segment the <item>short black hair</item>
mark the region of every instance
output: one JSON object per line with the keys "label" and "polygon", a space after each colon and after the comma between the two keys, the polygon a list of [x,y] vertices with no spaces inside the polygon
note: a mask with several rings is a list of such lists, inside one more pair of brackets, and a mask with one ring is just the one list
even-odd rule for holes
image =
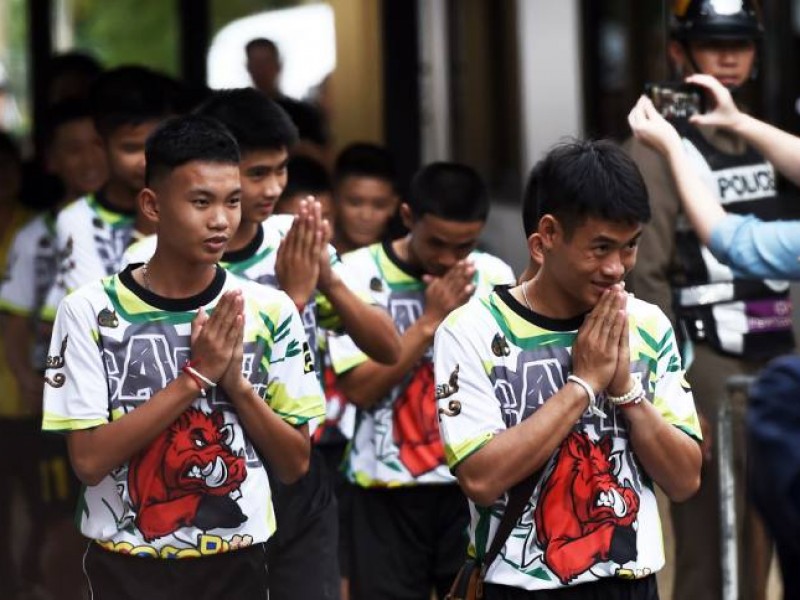
{"label": "short black hair", "polygon": [[300,194],[314,196],[332,191],[331,180],[325,168],[319,161],[306,156],[298,155],[290,158],[287,165],[288,173],[288,180],[280,198],[288,198]]}
{"label": "short black hair", "polygon": [[75,50],[51,56],[48,62],[49,77],[52,80],[67,74],[77,73],[92,78],[99,76],[103,71],[103,67],[97,59],[88,53]]}
{"label": "short black hair", "polygon": [[254,151],[290,149],[298,139],[298,130],[287,113],[280,106],[258,90],[251,88],[238,88],[219,91],[214,94],[198,108],[197,113],[215,118],[224,124],[234,136],[243,154]]}
{"label": "short black hair", "polygon": [[248,56],[252,49],[261,47],[270,49],[274,54],[276,58],[280,59],[280,53],[278,48],[274,41],[270,40],[271,39],[260,37],[262,38],[256,38],[248,42],[245,47],[245,51]]}
{"label": "short black hair", "polygon": [[617,144],[609,140],[570,140],[553,147],[548,153],[531,171],[523,197],[523,221],[526,237],[535,232],[542,216],[550,214],[557,218],[568,237],[590,217],[608,221],[644,224],[649,221],[651,215],[646,185],[635,163]]}
{"label": "short black hair", "polygon": [[341,151],[337,157],[334,168],[334,180],[337,185],[346,178],[351,176],[375,178],[389,183],[392,187],[396,189],[396,171],[394,159],[390,152],[385,148],[375,144],[364,142],[358,142],[351,144]]}
{"label": "short black hair", "polygon": [[89,102],[81,99],[68,99],[55,104],[49,109],[46,117],[45,132],[45,141],[48,146],[53,142],[60,127],[73,122],[87,119],[91,120],[93,115]]}
{"label": "short black hair", "polygon": [[235,140],[228,130],[218,121],[212,118],[198,115],[188,115],[172,118],[164,122],[148,137],[145,147],[145,158],[146,162],[145,185],[149,187],[154,180],[169,174],[176,168],[194,161],[238,165],[239,161],[239,151]]}
{"label": "short black hair", "polygon": [[96,127],[101,136],[106,137],[122,126],[137,125],[151,121],[162,120],[175,112],[174,102],[175,94],[168,77],[144,67],[134,66],[124,66],[106,72],[95,81],[90,94],[90,99]]}
{"label": "short black hair", "polygon": [[420,218],[428,214],[447,220],[463,222],[485,221],[488,216],[490,201],[487,187],[478,173],[472,168],[463,164],[443,162],[434,162],[420,169],[413,178],[411,183],[408,203],[415,217]]}

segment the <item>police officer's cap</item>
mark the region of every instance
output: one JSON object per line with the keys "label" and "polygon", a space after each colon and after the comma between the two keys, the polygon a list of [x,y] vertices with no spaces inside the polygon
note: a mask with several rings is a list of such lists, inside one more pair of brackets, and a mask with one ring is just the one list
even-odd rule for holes
{"label": "police officer's cap", "polygon": [[686,41],[699,40],[738,40],[745,39],[754,40],[761,37],[763,30],[754,0],[674,0],[673,4],[671,34],[673,38]]}

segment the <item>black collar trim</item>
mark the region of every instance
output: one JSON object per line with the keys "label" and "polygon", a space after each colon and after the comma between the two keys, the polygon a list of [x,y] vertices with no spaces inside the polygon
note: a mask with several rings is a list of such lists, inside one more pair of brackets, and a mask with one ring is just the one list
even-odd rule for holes
{"label": "black collar trim", "polygon": [[135,263],[130,265],[119,274],[120,282],[144,302],[158,309],[170,312],[179,312],[192,311],[209,304],[222,292],[226,279],[226,271],[218,266],[213,280],[206,289],[193,296],[182,298],[166,298],[156,294],[137,283],[132,274],[133,270],[140,267],[143,263]]}
{"label": "black collar trim", "polygon": [[558,332],[568,332],[577,330],[582,324],[587,313],[584,313],[577,316],[565,319],[558,319],[544,316],[528,308],[515,299],[510,292],[510,286],[497,286],[495,289],[496,293],[505,304],[518,315],[524,319],[546,330]]}

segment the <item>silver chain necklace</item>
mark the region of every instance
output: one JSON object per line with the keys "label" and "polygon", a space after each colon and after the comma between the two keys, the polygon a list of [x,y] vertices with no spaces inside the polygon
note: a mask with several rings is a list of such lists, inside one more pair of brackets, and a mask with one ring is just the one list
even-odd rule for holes
{"label": "silver chain necklace", "polygon": [[[527,293],[527,286],[529,282],[525,281],[521,286],[522,295],[528,310],[533,312],[533,310],[529,301]],[[146,276],[146,269],[145,271],[145,278]]]}
{"label": "silver chain necklace", "polygon": [[142,267],[142,275],[144,288],[148,291],[151,291],[149,272],[148,268],[149,264],[149,260],[148,262],[144,263]]}

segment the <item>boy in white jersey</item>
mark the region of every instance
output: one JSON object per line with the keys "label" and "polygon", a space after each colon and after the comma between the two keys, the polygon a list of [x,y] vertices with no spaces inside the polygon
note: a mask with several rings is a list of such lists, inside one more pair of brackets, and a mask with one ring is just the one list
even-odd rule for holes
{"label": "boy in white jersey", "polygon": [[[291,174],[287,169],[289,152],[298,135],[287,114],[275,103],[251,88],[218,92],[201,107],[200,112],[217,119],[230,129],[241,148],[242,222],[228,245],[221,265],[243,277],[282,289],[291,297],[302,313],[310,347],[316,351],[317,323],[328,326],[330,313],[335,314],[336,325],[351,334],[365,352],[384,363],[391,363],[397,358],[399,341],[390,319],[381,308],[366,304],[360,297],[369,294],[367,286],[359,296],[350,289],[350,276],[328,244],[329,227],[321,218],[319,205],[311,202],[296,219],[289,215],[270,216]],[[326,474],[323,460],[316,450],[312,450],[310,472],[293,486],[275,485],[276,514],[281,528],[269,547],[270,597],[274,600],[326,600],[338,598],[339,589],[337,508],[330,479]],[[317,289],[327,301],[324,305],[317,303]]]}
{"label": "boy in white jersey", "polygon": [[87,285],[66,298],[59,307],[47,364],[44,429],[66,432],[73,467],[86,486],[78,514],[83,534],[92,539],[85,557],[85,570],[94,598],[263,598],[268,594],[263,545],[276,530],[265,460],[283,482],[294,481],[306,472],[309,458],[308,422],[324,414],[324,404],[298,312],[285,294],[235,277],[216,265],[240,220],[238,154],[235,140],[219,122],[204,117],[183,117],[167,122],[147,140],[147,182],[139,197],[141,209],[157,225],[158,247],[146,265],[131,265],[124,272]]}
{"label": "boy in white jersey", "polygon": [[625,294],[622,280],[635,264],[638,238],[650,215],[647,194],[641,175],[623,151],[610,142],[576,142],[556,147],[533,170],[523,199],[528,213],[533,205],[537,219],[526,218],[529,252],[538,269],[531,279],[509,290],[500,290],[451,314],[436,333],[435,360],[440,425],[448,462],[471,503],[470,554],[482,563],[508,503],[507,490],[533,477],[531,497],[495,560],[486,565],[485,599],[658,599],[654,573],[664,565],[663,542],[652,482],[658,484],[673,501],[690,498],[699,486],[701,461],[699,424],[669,321],[660,309]]}
{"label": "boy in white jersey", "polygon": [[[50,327],[43,324],[39,317],[46,294],[56,277],[55,214],[65,204],[98,189],[105,181],[105,160],[88,104],[81,101],[65,101],[50,108],[48,115],[46,156],[48,169],[57,179],[63,194],[54,208],[33,219],[17,233],[11,247],[6,275],[0,286],[0,326],[9,361],[24,401],[35,415],[36,431],[40,430],[44,370]],[[64,600],[83,598],[83,578],[80,557],[84,542],[72,521],[80,485],[69,466],[66,446],[62,436],[40,434],[38,453],[39,499],[33,521],[43,532],[33,534],[41,551],[43,580],[46,590]]]}
{"label": "boy in white jersey", "polygon": [[441,599],[460,564],[466,545],[467,505],[445,464],[436,419],[431,352],[434,330],[450,311],[467,301],[475,292],[486,293],[495,285],[513,283],[512,270],[498,258],[474,250],[488,214],[490,200],[485,186],[474,169],[453,163],[434,163],[420,170],[412,182],[409,203],[401,205],[401,215],[410,233],[402,238],[375,244],[348,254],[344,260],[388,310],[402,339],[401,359],[393,366],[379,365],[360,352],[345,335],[329,338],[331,360],[344,395],[360,408],[353,440],[346,461],[346,476],[356,486],[353,492],[350,531],[350,579],[352,599],[429,598],[434,587]]}
{"label": "boy in white jersey", "polygon": [[146,138],[164,118],[172,112],[172,103],[164,78],[147,69],[139,67],[120,67],[104,74],[93,84],[90,101],[96,127],[101,138],[108,168],[108,179],[103,188],[76,200],[60,211],[56,221],[57,244],[59,256],[59,273],[47,296],[42,312],[44,318],[52,322],[58,304],[66,294],[88,282],[117,272],[121,265],[122,254],[130,242],[134,223],[137,193],[144,187],[145,160],[144,147]]}

